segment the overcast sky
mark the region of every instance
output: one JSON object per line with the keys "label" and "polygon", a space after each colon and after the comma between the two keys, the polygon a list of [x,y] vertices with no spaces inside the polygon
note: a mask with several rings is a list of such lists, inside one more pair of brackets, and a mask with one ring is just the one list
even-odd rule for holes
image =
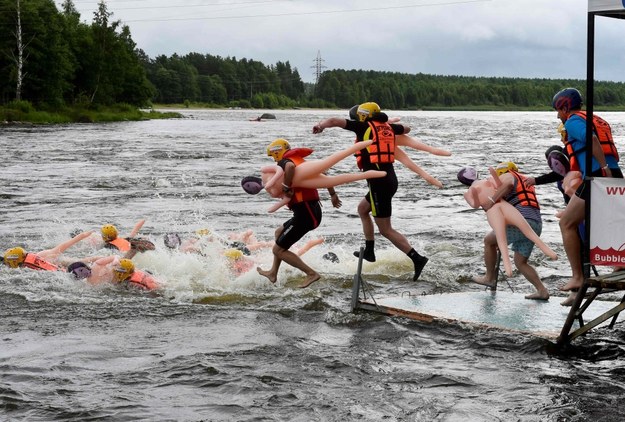
{"label": "overcast sky", "polygon": [[[377,0],[185,0],[108,0],[107,5],[113,20],[119,20],[130,27],[133,40],[150,56],[197,53],[257,60],[267,65],[289,61],[305,82],[314,82],[317,69],[355,69],[448,75],[586,79],[587,0]],[[595,79],[625,82],[625,20],[597,17],[595,24]],[[90,23],[98,1],[73,0],[83,20]]]}

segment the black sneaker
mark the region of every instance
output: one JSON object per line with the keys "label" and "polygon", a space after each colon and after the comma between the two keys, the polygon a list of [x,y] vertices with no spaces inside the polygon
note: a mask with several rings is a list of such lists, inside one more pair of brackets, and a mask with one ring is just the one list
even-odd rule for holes
{"label": "black sneaker", "polygon": [[413,279],[413,281],[417,281],[419,278],[423,269],[429,260],[427,257],[421,256],[414,260],[413,260],[415,272]]}
{"label": "black sneaker", "polygon": [[[373,250],[369,251],[368,252],[365,248],[364,252],[363,259],[369,262],[376,262],[376,259],[375,254]],[[360,258],[360,251],[354,251],[353,254],[355,257]]]}

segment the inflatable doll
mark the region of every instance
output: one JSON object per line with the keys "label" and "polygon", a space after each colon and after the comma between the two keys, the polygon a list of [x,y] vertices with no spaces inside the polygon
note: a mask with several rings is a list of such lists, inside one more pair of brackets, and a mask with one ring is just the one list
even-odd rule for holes
{"label": "inflatable doll", "polygon": [[477,208],[492,205],[486,213],[488,222],[491,227],[494,231],[497,239],[497,244],[503,260],[505,272],[508,276],[512,276],[512,267],[509,254],[506,232],[506,226],[511,225],[515,226],[530,240],[552,259],[557,259],[556,253],[547,246],[533,230],[518,210],[512,205],[506,201],[501,200],[494,204],[492,204],[491,199],[497,188],[501,185],[501,181],[493,168],[488,168],[492,176],[487,179],[473,182],[464,196],[468,204],[473,208]]}
{"label": "inflatable doll", "polygon": [[[292,182],[292,187],[311,188],[327,188],[364,179],[374,178],[378,178],[386,176],[386,171],[369,170],[364,172],[350,173],[333,176],[328,176],[323,173],[341,160],[370,145],[373,141],[366,141],[357,143],[346,149],[335,153],[324,159],[317,160],[305,161],[296,166]],[[282,185],[284,178],[284,171],[280,166],[276,165],[262,167],[261,173],[264,189],[274,198],[280,198],[280,201],[269,209],[269,212],[273,212],[285,205],[291,200],[283,194]],[[301,148],[290,151],[299,152],[299,157],[304,157],[312,153],[312,150]]]}

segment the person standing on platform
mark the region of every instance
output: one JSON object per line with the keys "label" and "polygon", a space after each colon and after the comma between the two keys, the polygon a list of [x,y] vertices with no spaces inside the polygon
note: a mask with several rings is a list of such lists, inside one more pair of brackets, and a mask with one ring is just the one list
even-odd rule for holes
{"label": "person standing on platform", "polygon": [[[501,162],[496,169],[497,173],[500,177],[502,184],[489,199],[490,203],[484,207],[485,211],[500,200],[506,201],[515,207],[525,219],[536,234],[540,235],[542,231],[542,220],[539,206],[534,187],[526,185],[527,177],[519,173],[516,164],[512,162]],[[530,240],[516,226],[506,226],[506,238],[514,253],[514,264],[522,275],[536,288],[536,292],[525,296],[526,299],[549,300],[549,292],[542,282],[535,268],[530,265],[528,261],[535,244]],[[479,277],[473,277],[473,282],[493,288],[496,278],[497,252],[497,239],[494,231],[490,231],[484,238],[484,257],[486,269],[486,275]]]}
{"label": "person standing on platform", "polygon": [[597,115],[593,115],[594,132],[592,138],[592,150],[591,169],[586,169],[586,112],[581,110],[582,104],[582,95],[576,88],[567,88],[560,91],[553,97],[552,106],[557,112],[557,116],[564,125],[565,133],[564,143],[567,156],[569,156],[571,171],[580,171],[583,182],[572,196],[561,216],[559,223],[565,251],[571,267],[572,277],[560,290],[569,292],[582,286],[584,279],[581,254],[582,243],[578,231],[578,226],[585,220],[585,202],[589,197],[589,192],[587,176],[596,177],[612,177],[623,178],[623,174],[618,165],[619,156],[612,137],[611,129],[608,123]]}
{"label": "person standing on platform", "polygon": [[[392,213],[392,199],[398,188],[398,180],[393,166],[396,143],[395,135],[408,134],[411,128],[402,124],[389,124],[387,115],[381,112],[379,105],[374,102],[366,102],[359,106],[356,113],[359,120],[351,120],[339,118],[330,118],[322,121],[313,127],[313,133],[317,134],[328,128],[337,127],[354,132],[356,136],[356,142],[362,141],[373,140],[373,144],[356,155],[358,167],[363,171],[372,170],[380,170],[388,172],[385,177],[367,180],[369,190],[358,206],[358,212],[362,225],[365,238],[365,247],[362,258],[372,263],[376,261],[374,249],[374,222],[381,234],[412,260],[414,267],[413,281],[418,280],[423,269],[428,262],[428,258],[419,254],[410,244],[406,237],[392,227],[391,217]],[[359,258],[361,252],[357,251],[353,254]]]}

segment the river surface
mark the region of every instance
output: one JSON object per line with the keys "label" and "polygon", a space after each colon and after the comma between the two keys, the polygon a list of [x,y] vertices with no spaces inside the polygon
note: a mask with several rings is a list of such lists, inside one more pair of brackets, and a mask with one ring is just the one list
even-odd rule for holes
{"label": "river surface", "polygon": [[[141,219],[147,219],[140,235],[156,243],[156,250],[136,256],[136,266],[153,272],[164,287],[158,295],[122,290],[115,286],[92,287],[65,274],[0,268],[0,421],[486,421],[615,421],[624,419],[625,331],[620,323],[612,330],[594,330],[564,353],[556,353],[550,341],[526,335],[447,324],[429,324],[350,310],[352,280],[358,262],[351,254],[364,242],[355,207],[366,190],[364,181],[337,187],[344,207],[333,209],[326,191],[320,191],[325,210],[321,226],[304,239],[323,237],[326,241],[303,255],[304,260],[322,274],[322,279],[306,289],[299,289],[303,274],[284,263],[275,286],[253,271],[234,276],[220,242],[204,242],[202,255],[173,252],[163,246],[163,233],[175,231],[186,237],[208,228],[218,240],[251,229],[258,240],[271,241],[276,228],[291,214],[284,208],[271,215],[265,211],[274,201],[265,192],[252,196],[241,190],[240,180],[272,162],[264,150],[274,138],[285,137],[293,146],[314,147],[313,160],[352,144],[352,133],[335,128],[313,136],[311,127],[324,117],[347,117],[347,112],[306,110],[272,111],[277,120],[248,121],[261,113],[247,110],[182,110],[183,119],[97,124],[0,127],[0,250],[19,245],[30,251],[46,250],[69,238],[75,230],[98,230],[104,224],[115,224],[123,236]],[[547,172],[544,150],[559,142],[555,112],[388,112],[413,128],[411,135],[454,153],[449,158],[408,151],[413,160],[443,182],[444,189],[436,189],[397,163],[400,187],[393,204],[393,224],[429,262],[418,282],[412,282],[412,262],[381,237],[376,240],[377,262],[364,264],[363,276],[380,296],[485,290],[464,280],[469,276],[483,273],[482,238],[489,229],[483,212],[469,209],[462,196],[466,189],[455,177],[463,165],[485,169],[502,161],[515,161],[528,176]],[[569,274],[555,214],[564,204],[554,184],[537,187],[544,223],[542,239],[562,258],[553,262],[536,250],[531,259],[556,302],[565,298],[558,290]],[[601,113],[612,125],[619,149],[625,152],[625,113]],[[533,287],[517,272],[499,287],[529,294]],[[250,256],[263,269],[271,266],[271,249],[261,249]],[[65,254],[77,258],[95,253],[88,244],[78,244]],[[333,167],[332,174],[356,171],[351,157]],[[336,253],[339,263],[323,259],[328,252]]]}

